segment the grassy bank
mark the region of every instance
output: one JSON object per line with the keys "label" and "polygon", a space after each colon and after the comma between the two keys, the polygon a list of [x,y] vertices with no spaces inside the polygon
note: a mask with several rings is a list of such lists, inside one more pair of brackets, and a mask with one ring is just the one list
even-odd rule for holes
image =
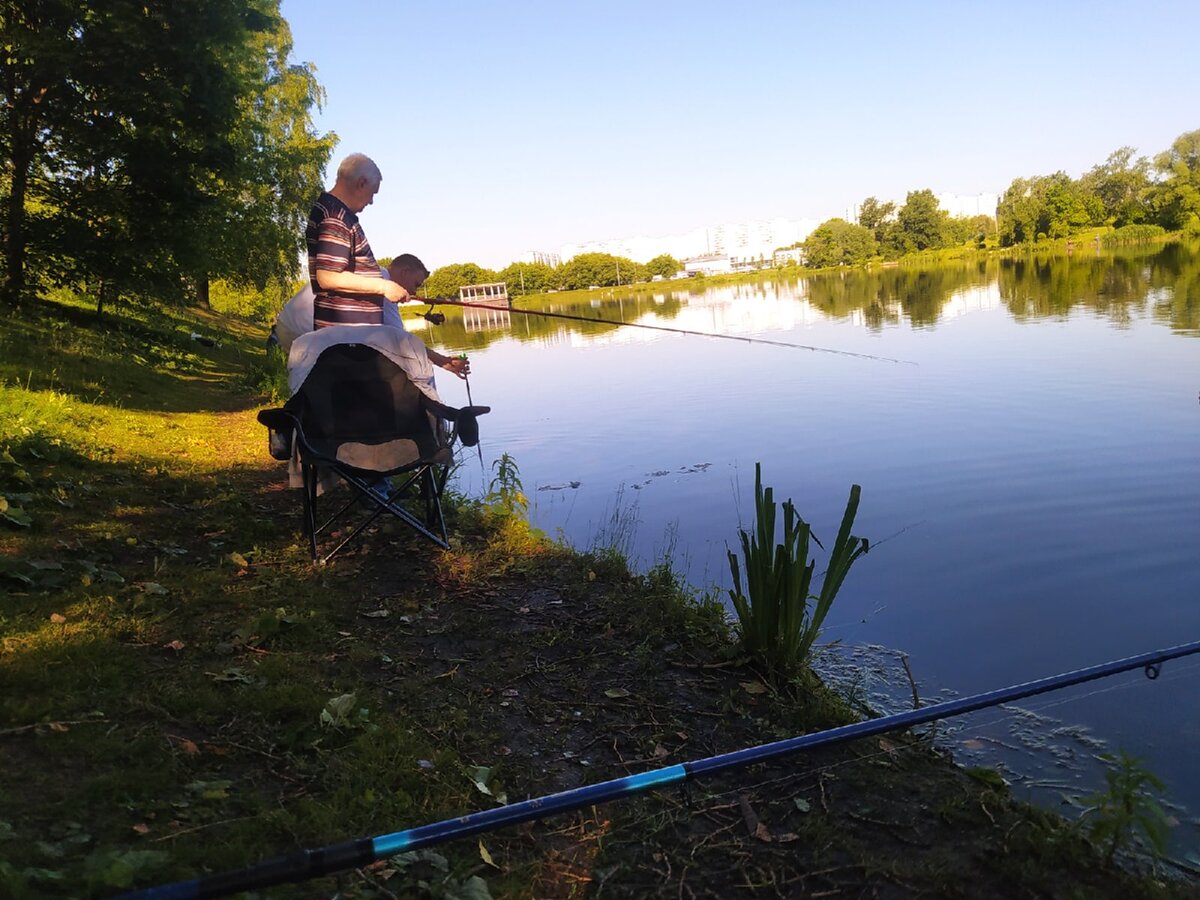
{"label": "grassy bank", "polygon": [[[261,328],[194,310],[103,319],[70,304],[43,304],[0,320],[0,486],[6,499],[0,535],[0,897],[82,897],[236,868],[289,851],[374,835],[851,721],[856,713],[807,675],[784,687],[762,682],[736,652],[720,605],[680,584],[666,565],[638,575],[615,553],[578,554],[548,541],[502,510],[460,497],[451,513],[452,549],[441,553],[386,525],[333,565],[313,570],[299,534],[299,507],[255,420],[265,373]],[[269,897],[869,896],[1006,897],[1185,897],[1191,888],[1117,870],[1078,832],[1052,816],[1016,803],[993,772],[961,770],[915,737],[898,734],[485,835],[314,882],[263,891]]]}

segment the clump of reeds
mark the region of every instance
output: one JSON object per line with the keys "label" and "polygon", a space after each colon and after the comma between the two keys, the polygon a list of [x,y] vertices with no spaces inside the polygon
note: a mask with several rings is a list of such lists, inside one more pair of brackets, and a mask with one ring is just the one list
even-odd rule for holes
{"label": "clump of reeds", "polygon": [[785,677],[796,675],[808,661],[823,622],[853,563],[869,549],[868,540],[851,534],[862,488],[853,485],[818,593],[812,592],[816,561],[809,559],[809,540],[824,548],[812,533],[809,524],[799,517],[791,500],[783,501],[783,541],[775,543],[777,509],[772,488],[762,486],[761,464],[755,464],[755,530],[739,529],[745,575],[744,587],[738,557],[733,551],[728,551],[734,586],[729,593],[738,618],[740,638],[744,651],[770,675]]}

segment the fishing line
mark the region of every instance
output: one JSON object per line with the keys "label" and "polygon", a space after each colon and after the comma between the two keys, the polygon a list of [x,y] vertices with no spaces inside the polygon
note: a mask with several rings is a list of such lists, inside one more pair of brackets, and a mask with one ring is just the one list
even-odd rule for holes
{"label": "fishing line", "polygon": [[916,366],[916,362],[868,354],[763,338],[733,335],[601,318],[523,309],[514,306],[502,307],[451,299],[425,300],[429,303],[495,311],[502,310],[526,316],[536,316],[574,321],[593,324],[605,324],[638,328],[676,334],[775,346],[891,363]]}

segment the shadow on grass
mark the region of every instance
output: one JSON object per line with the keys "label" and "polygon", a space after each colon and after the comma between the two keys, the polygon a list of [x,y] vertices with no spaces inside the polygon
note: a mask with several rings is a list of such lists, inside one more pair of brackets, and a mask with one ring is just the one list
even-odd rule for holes
{"label": "shadow on grass", "polygon": [[201,311],[187,310],[188,319],[163,312],[147,311],[148,320],[111,316],[100,318],[81,308],[42,300],[17,314],[10,311],[0,318],[0,383],[16,384],[31,390],[53,390],[91,404],[164,412],[235,411],[256,405],[247,396],[266,360],[262,329],[248,323],[237,323],[236,334],[225,330],[231,322],[214,318],[205,335],[194,330],[203,319]]}

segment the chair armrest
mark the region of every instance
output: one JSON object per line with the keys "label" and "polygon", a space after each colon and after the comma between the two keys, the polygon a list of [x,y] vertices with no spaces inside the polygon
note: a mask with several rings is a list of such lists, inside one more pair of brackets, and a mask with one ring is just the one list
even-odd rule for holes
{"label": "chair armrest", "polygon": [[479,440],[479,433],[477,417],[491,411],[490,406],[471,406],[460,408],[453,408],[422,395],[422,401],[424,408],[438,417],[454,423],[456,435],[465,447],[475,446]]}
{"label": "chair armrest", "polygon": [[261,410],[257,415],[258,422],[271,430],[283,432],[298,427],[298,421],[293,414],[282,408]]}

